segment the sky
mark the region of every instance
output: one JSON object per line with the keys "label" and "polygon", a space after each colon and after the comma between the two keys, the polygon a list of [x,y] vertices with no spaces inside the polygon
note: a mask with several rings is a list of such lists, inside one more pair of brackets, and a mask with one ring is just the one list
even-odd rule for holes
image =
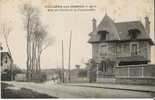
{"label": "sky", "polygon": [[[90,59],[92,55],[91,46],[88,42],[89,37],[88,35],[92,30],[92,18],[97,18],[97,25],[101,21],[106,12],[108,16],[109,16],[116,22],[139,20],[144,24],[144,17],[147,16],[150,18],[151,26],[150,38],[154,39],[154,0],[135,0],[134,2],[131,0],[0,0],[0,23],[6,23],[12,29],[9,38],[9,43],[13,58],[15,63],[21,68],[26,68],[26,32],[23,26],[23,16],[20,10],[24,3],[28,3],[36,7],[40,10],[40,17],[43,23],[47,25],[47,29],[49,34],[49,37],[53,37],[53,44],[44,51],[41,57],[41,68],[43,69],[61,67],[61,41],[64,40],[64,55],[65,69],[68,65],[68,58],[69,36],[71,30],[72,32],[72,36],[71,59],[71,68],[75,68],[75,65],[80,65],[83,69],[88,59]],[[96,5],[95,11],[79,11],[75,12],[69,11],[61,11],[55,12],[49,11],[44,7],[47,5]],[[151,63],[155,63],[155,47],[153,47],[151,57]],[[3,44],[4,48],[6,48],[3,36],[0,33],[0,40]]]}

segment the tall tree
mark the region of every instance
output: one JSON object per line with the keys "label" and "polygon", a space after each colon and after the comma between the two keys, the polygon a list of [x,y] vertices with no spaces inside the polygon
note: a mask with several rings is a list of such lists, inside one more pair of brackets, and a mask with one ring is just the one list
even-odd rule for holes
{"label": "tall tree", "polygon": [[46,27],[40,24],[39,23],[37,27],[34,36],[35,34],[35,40],[34,38],[35,42],[36,46],[35,45],[36,53],[36,70],[39,71],[41,70],[40,65],[40,60],[42,52],[49,46],[51,45],[53,41],[52,42],[52,38],[48,38],[48,32],[46,31]]}
{"label": "tall tree", "polygon": [[27,78],[29,82],[32,78],[32,74],[38,72],[42,71],[41,70],[40,65],[40,58],[42,53],[52,42],[51,43],[51,38],[48,38],[47,35],[48,32],[46,31],[46,27],[42,25],[41,21],[39,17],[39,10],[36,8],[28,4],[25,4],[23,8],[22,7],[22,12],[24,16],[24,23],[27,34]]}
{"label": "tall tree", "polygon": [[23,8],[21,9],[22,13],[24,16],[24,24],[25,28],[27,35],[26,33],[27,37],[27,62],[26,60],[27,68],[27,80],[30,81],[31,79],[32,65],[32,48],[33,50],[32,45],[33,37],[32,37],[33,35],[36,22],[35,22],[37,18],[38,20],[39,13],[38,9],[34,7],[29,4],[24,4]]}

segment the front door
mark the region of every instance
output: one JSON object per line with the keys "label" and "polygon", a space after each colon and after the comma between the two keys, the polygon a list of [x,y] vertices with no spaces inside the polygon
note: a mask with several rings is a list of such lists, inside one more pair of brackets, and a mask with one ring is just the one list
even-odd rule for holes
{"label": "front door", "polygon": [[113,77],[113,66],[112,62],[107,62],[103,61],[99,64],[98,68],[99,66],[98,71],[99,77]]}

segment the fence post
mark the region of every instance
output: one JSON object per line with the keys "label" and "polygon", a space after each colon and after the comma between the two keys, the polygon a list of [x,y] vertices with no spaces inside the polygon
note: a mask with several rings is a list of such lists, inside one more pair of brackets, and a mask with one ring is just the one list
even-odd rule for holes
{"label": "fence post", "polygon": [[144,75],[144,68],[143,64],[141,68],[142,70],[142,76],[141,76],[143,79]]}
{"label": "fence post", "polygon": [[130,76],[130,67],[128,67],[128,79]]}
{"label": "fence post", "polygon": [[97,73],[96,77],[98,80],[98,76],[99,72],[98,73],[99,69],[99,64],[97,62],[97,66],[96,75]]}

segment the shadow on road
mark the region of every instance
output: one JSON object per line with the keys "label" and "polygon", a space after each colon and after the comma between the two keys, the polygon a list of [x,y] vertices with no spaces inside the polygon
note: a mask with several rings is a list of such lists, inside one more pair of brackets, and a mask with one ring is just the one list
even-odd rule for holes
{"label": "shadow on road", "polygon": [[23,88],[15,90],[14,89],[10,89],[7,87],[14,87],[14,86],[9,84],[3,83],[1,81],[1,98],[55,98],[57,97],[53,97],[46,94],[43,94],[33,91],[30,89]]}

